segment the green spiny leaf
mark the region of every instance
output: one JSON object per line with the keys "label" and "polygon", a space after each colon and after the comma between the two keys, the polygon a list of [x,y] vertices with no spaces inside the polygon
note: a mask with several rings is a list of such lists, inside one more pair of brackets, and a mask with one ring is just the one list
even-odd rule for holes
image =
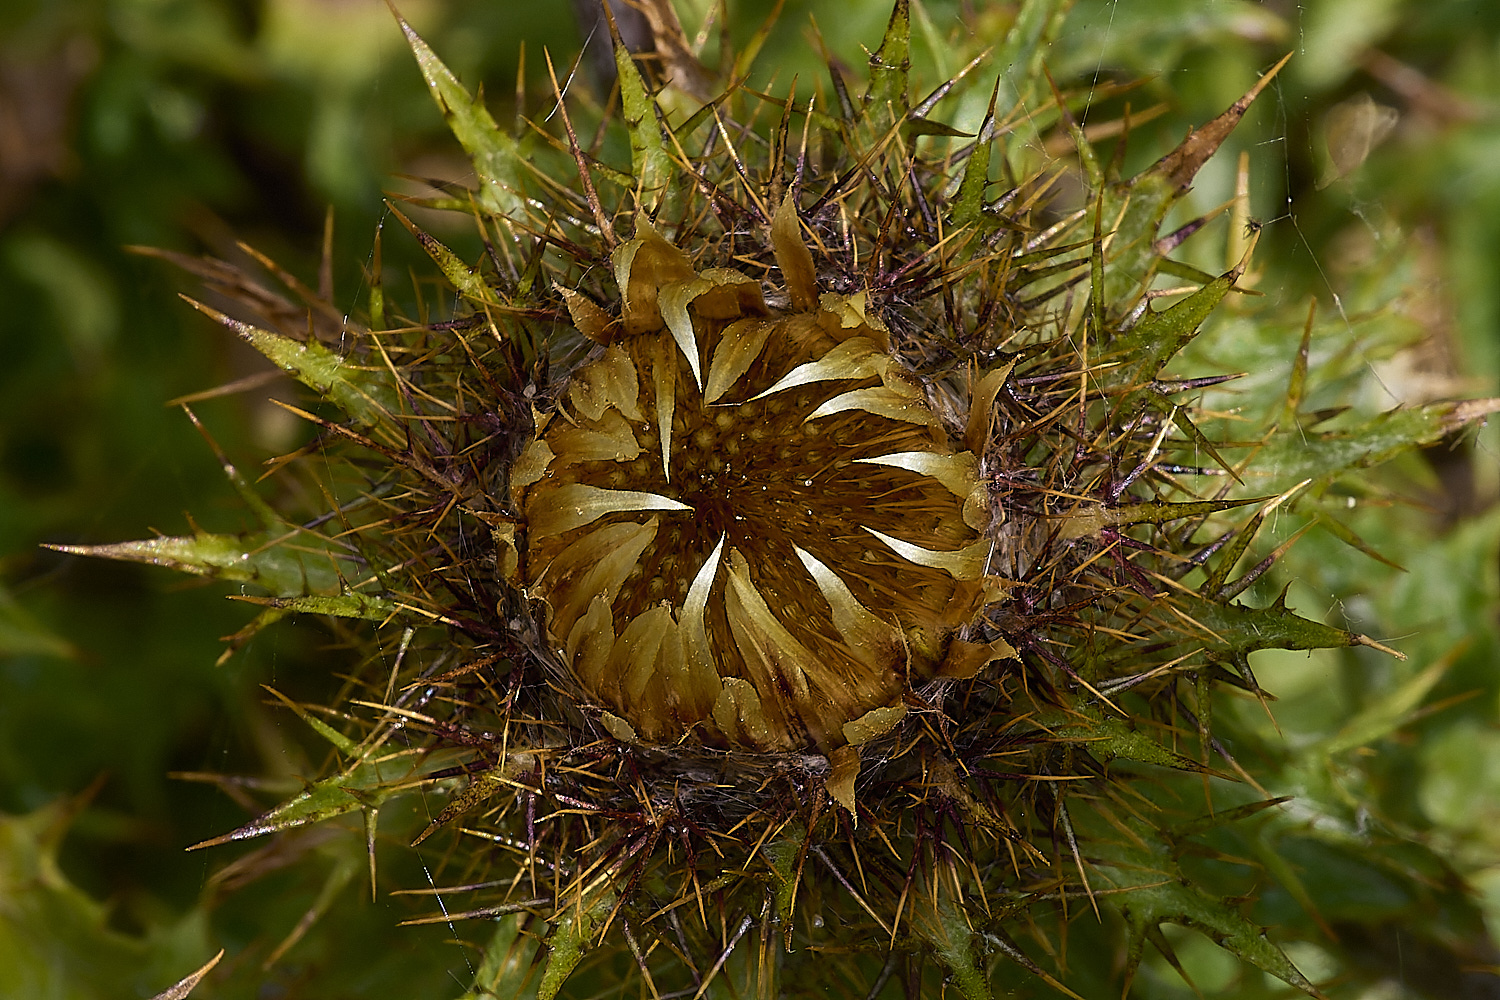
{"label": "green spiny leaf", "polygon": [[[192,850],[253,838],[321,822],[364,808],[377,806],[393,796],[409,789],[414,767],[410,751],[402,751],[357,761],[341,772],[312,784],[307,789],[252,821],[228,833],[194,845]],[[424,769],[433,769],[431,759],[420,766]]]}
{"label": "green spiny leaf", "polygon": [[[1283,951],[1266,937],[1263,929],[1247,920],[1229,904],[1206,893],[1180,876],[1152,884],[1140,884],[1126,896],[1122,908],[1130,924],[1139,934],[1164,922],[1176,923],[1202,932],[1217,944],[1247,962],[1311,996],[1320,997],[1320,993],[1293,964]],[[1132,871],[1126,878],[1139,878],[1142,872]],[[1123,873],[1122,869],[1108,869],[1112,873]]]}
{"label": "green spiny leaf", "polygon": [[910,0],[896,0],[880,48],[870,57],[870,82],[866,97],[866,116],[873,114],[876,128],[884,128],[905,116],[909,104],[908,77],[910,66]]}
{"label": "green spiny leaf", "polygon": [[1500,399],[1481,399],[1432,403],[1425,406],[1393,410],[1379,415],[1353,430],[1311,434],[1296,428],[1278,431],[1256,455],[1255,469],[1247,474],[1257,488],[1277,490],[1306,478],[1323,485],[1352,470],[1377,465],[1411,448],[1432,443],[1500,409]]}
{"label": "green spiny leaf", "polygon": [[1203,450],[1224,470],[1238,482],[1243,483],[1241,476],[1221,454],[1217,446],[1197,425],[1191,418],[1184,407],[1175,407],[1172,411],[1171,418],[1174,424],[1187,435],[1195,447]]}
{"label": "green spiny leaf", "polygon": [[[1132,835],[1090,839],[1096,856],[1095,869],[1115,890],[1126,890],[1115,897],[1131,933],[1127,975],[1129,980],[1140,960],[1142,942],[1155,939],[1161,923],[1173,923],[1200,931],[1221,947],[1254,966],[1313,997],[1322,996],[1277,946],[1265,937],[1264,929],[1242,916],[1235,901],[1218,899],[1193,883],[1178,865],[1176,854],[1181,848],[1180,840],[1191,831],[1192,823],[1179,831],[1153,829],[1140,820],[1126,820]],[[1235,820],[1244,818],[1274,803],[1261,801],[1227,811]],[[1221,825],[1210,821],[1207,826]]]}
{"label": "green spiny leaf", "polygon": [[534,967],[538,941],[520,931],[523,915],[516,914],[501,919],[484,950],[479,969],[475,977],[474,989],[461,1000],[534,1000],[538,990]]}
{"label": "green spiny leaf", "polygon": [[[1154,244],[1162,221],[1173,204],[1185,193],[1193,178],[1239,123],[1250,105],[1285,63],[1287,57],[1262,76],[1254,86],[1220,116],[1190,133],[1176,149],[1130,181],[1123,193],[1124,203],[1112,198],[1107,204],[1108,217],[1121,219],[1111,237],[1111,273],[1107,283],[1108,301],[1115,303],[1134,301],[1161,259]],[[1159,355],[1158,369],[1185,342],[1186,338],[1170,353]],[[1223,297],[1226,286],[1213,301]]]}
{"label": "green spiny leaf", "polygon": [[987,111],[976,138],[974,148],[967,161],[959,189],[954,201],[952,216],[957,225],[983,225],[984,216],[982,211],[991,160],[995,121],[995,108],[998,91],[998,81],[992,93]]}
{"label": "green spiny leaf", "polygon": [[761,855],[768,863],[776,880],[775,889],[775,902],[778,915],[784,927],[791,928],[793,920],[793,910],[799,876],[798,864],[805,841],[805,831],[797,829],[788,836],[775,838],[762,849]]}
{"label": "green spiny leaf", "polygon": [[1050,725],[1048,720],[1040,720],[1056,738],[1085,744],[1090,751],[1107,763],[1115,758],[1162,766],[1185,771],[1203,772],[1207,770],[1203,765],[1162,745],[1142,731],[1132,728],[1122,719],[1094,714],[1086,709],[1074,708],[1063,721]]}
{"label": "green spiny leaf", "polygon": [[609,914],[615,905],[616,895],[614,891],[606,889],[595,893],[592,899],[582,899],[562,909],[554,918],[552,931],[548,938],[548,954],[545,968],[537,992],[538,1000],[554,1000],[566,980],[592,946],[596,925]]}
{"label": "green spiny leaf", "polygon": [[476,268],[471,268],[456,254],[435,238],[414,224],[411,220],[392,205],[390,210],[418,241],[422,248],[439,267],[445,277],[464,297],[472,302],[483,304],[496,302],[495,294],[484,281]]}
{"label": "green spiny leaf", "polygon": [[968,921],[963,901],[954,898],[951,883],[953,875],[952,870],[935,872],[931,880],[913,887],[911,895],[913,902],[911,925],[917,935],[928,942],[951,974],[953,984],[966,1000],[989,1000],[993,995],[974,946],[974,930]]}
{"label": "green spiny leaf", "polygon": [[1107,527],[1119,528],[1139,524],[1161,524],[1173,521],[1200,517],[1269,499],[1264,497],[1229,500],[1211,500],[1176,502],[1155,501],[1116,507],[1106,507],[1095,504],[1070,512],[1058,536],[1068,539],[1094,535]]}
{"label": "green spiny leaf", "polygon": [[1169,360],[1194,337],[1203,322],[1233,286],[1241,273],[1236,269],[1221,276],[1168,309],[1158,312],[1149,310],[1133,328],[1110,343],[1110,356],[1129,359],[1103,376],[1104,384],[1114,386],[1137,385],[1153,380]]}
{"label": "green spiny leaf", "polygon": [[518,143],[513,137],[499,129],[481,99],[474,98],[405,20],[396,16],[415,56],[425,80],[450,129],[469,155],[480,181],[479,204],[486,210],[516,222],[525,220],[527,215],[521,180],[525,167]]}
{"label": "green spiny leaf", "polygon": [[308,596],[264,598],[241,596],[237,599],[289,613],[313,614],[386,623],[396,620],[408,620],[414,616],[410,609],[394,601],[365,594],[347,592],[334,596],[312,595]]}
{"label": "green spiny leaf", "polygon": [[326,723],[307,712],[303,707],[268,685],[261,687],[289,708],[305,722],[346,756],[355,756],[358,749],[355,742]]}
{"label": "green spiny leaf", "polygon": [[508,779],[503,768],[497,768],[474,776],[465,788],[450,798],[439,813],[413,842],[414,847],[439,829],[496,795],[514,787],[515,783]]}
{"label": "green spiny leaf", "polygon": [[644,195],[643,208],[652,208],[672,177],[672,161],[664,143],[654,101],[647,89],[629,50],[619,38],[614,38],[614,56],[619,79],[623,118],[630,138],[632,171],[636,185]]}
{"label": "green spiny leaf", "polygon": [[286,538],[264,533],[237,535],[201,533],[193,536],[167,537],[94,546],[50,545],[55,550],[72,554],[157,565],[190,574],[234,582],[256,584],[276,595],[290,597],[337,591],[342,558],[331,552],[306,551],[284,543]]}
{"label": "green spiny leaf", "polygon": [[144,935],[122,933],[109,916],[112,909],[70,881],[57,860],[59,847],[88,798],[86,794],[55,801],[30,813],[17,816],[0,814],[0,965],[0,997],[81,998],[152,995],[211,952],[207,909],[199,906],[174,923],[163,923],[159,915],[152,917]]}
{"label": "green spiny leaf", "polygon": [[1253,651],[1264,649],[1302,650],[1376,644],[1361,635],[1306,619],[1289,610],[1281,599],[1266,607],[1257,609],[1191,594],[1176,592],[1170,598],[1173,607],[1189,622],[1182,626],[1184,634],[1192,641],[1201,643],[1213,659],[1235,660]]}
{"label": "green spiny leaf", "polygon": [[207,306],[189,299],[193,306],[235,332],[273,363],[338,407],[360,428],[378,427],[399,439],[403,436],[393,414],[400,411],[388,372],[355,366],[314,339],[301,341],[233,319]]}

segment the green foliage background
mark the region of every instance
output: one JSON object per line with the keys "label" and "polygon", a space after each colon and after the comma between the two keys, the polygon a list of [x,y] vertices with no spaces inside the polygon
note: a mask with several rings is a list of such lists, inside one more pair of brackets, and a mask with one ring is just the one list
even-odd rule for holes
{"label": "green foliage background", "polygon": [[[445,927],[392,930],[412,910],[385,890],[424,882],[419,862],[385,851],[381,893],[371,903],[344,842],[324,844],[336,877],[321,888],[299,871],[276,871],[230,896],[211,877],[235,852],[183,853],[183,847],[239,825],[246,810],[209,784],[167,779],[169,771],[269,775],[292,790],[322,752],[287,715],[261,705],[261,683],[307,699],[329,687],[337,640],[313,621],[281,626],[216,669],[220,637],[244,625],[250,610],[145,566],[68,560],[37,548],[40,542],[99,543],[187,529],[186,509],[209,530],[239,530],[246,518],[208,449],[171,399],[263,371],[263,362],[174,298],[186,284],[160,263],[124,252],[130,243],[231,255],[242,238],[310,280],[316,275],[325,207],[336,215],[333,282],[339,301],[357,308],[385,190],[405,190],[396,173],[462,178],[465,169],[384,6],[376,0],[15,0],[0,7],[0,733],[0,845],[0,997],[152,996],[225,946],[227,974],[195,995],[357,997],[456,995],[472,975]],[[1143,165],[1230,103],[1283,51],[1298,55],[1198,182],[1190,206],[1203,212],[1231,196],[1236,152],[1251,152],[1253,210],[1264,223],[1260,287],[1298,321],[1310,296],[1336,332],[1313,351],[1365,392],[1364,409],[1498,392],[1500,359],[1500,8],[1454,0],[1314,0],[1305,4],[1175,0],[1080,0],[1050,68],[1059,80],[1151,78],[1130,98],[1135,109],[1165,101],[1167,113],[1133,130],[1128,155]],[[1287,779],[1329,783],[1449,858],[1482,890],[1489,919],[1500,920],[1500,581],[1500,435],[1495,430],[1395,462],[1350,489],[1349,526],[1406,572],[1367,559],[1323,531],[1307,535],[1252,601],[1263,604],[1290,578],[1293,608],[1399,644],[1407,665],[1346,651],[1262,655],[1256,662],[1288,751],[1320,766]],[[566,62],[579,40],[567,5],[493,0],[414,0],[401,10],[466,83],[484,82],[499,121],[513,111],[518,42],[527,41],[528,114],[543,106],[544,45]],[[759,65],[805,85],[822,74],[804,30],[814,12],[833,51],[852,63],[881,34],[885,3],[789,2]],[[260,392],[193,404],[208,430],[242,469],[298,443],[300,432]],[[1394,129],[1356,170],[1325,187],[1328,125],[1363,94],[1400,113]],[[1279,328],[1233,326],[1202,365],[1284,382],[1300,321]],[[1426,667],[1447,663],[1423,703],[1440,707],[1380,738],[1341,745],[1323,768],[1317,743],[1358,713],[1388,711]],[[1315,871],[1303,877],[1346,880],[1349,908],[1390,907],[1395,922],[1443,919],[1386,895],[1375,871]],[[1238,966],[1185,942],[1181,956],[1207,992],[1239,989]],[[326,890],[332,910],[268,972],[260,963]],[[1437,989],[1455,970],[1420,972],[1392,966],[1395,989]],[[770,4],[733,3],[734,36],[747,38]],[[386,240],[387,269],[422,268],[415,247]],[[978,28],[1004,20],[1004,5],[968,4]],[[926,15],[943,31],[961,4],[929,0]],[[1226,223],[1198,251],[1217,270]],[[1162,965],[1152,988],[1174,996],[1182,984]],[[1303,523],[1289,517],[1264,549]]]}

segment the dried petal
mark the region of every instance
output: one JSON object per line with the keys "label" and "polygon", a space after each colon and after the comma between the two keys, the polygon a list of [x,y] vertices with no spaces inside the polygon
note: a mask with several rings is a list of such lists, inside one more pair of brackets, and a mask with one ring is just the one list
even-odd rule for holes
{"label": "dried petal", "polygon": [[928,549],[892,537],[867,527],[866,531],[878,538],[900,556],[916,564],[942,569],[958,580],[976,580],[981,577],[993,544],[989,539],[983,539],[962,549],[950,551]]}
{"label": "dried petal", "polygon": [[752,366],[763,350],[770,335],[780,324],[780,320],[743,319],[731,324],[721,333],[719,345],[713,354],[704,391],[704,403],[715,404]]}
{"label": "dried petal", "polygon": [[[561,455],[560,465],[596,461],[628,461],[641,454],[641,448],[632,428],[623,415],[614,408],[605,411],[600,418],[587,424],[561,427],[555,431],[551,441]],[[544,441],[533,442],[545,449],[548,456],[552,457],[552,448]],[[516,485],[530,485],[542,477],[537,472],[532,478]],[[528,475],[533,475],[534,466],[542,455],[532,458],[532,468],[525,469]],[[528,456],[523,453],[522,460]]]}
{"label": "dried petal", "polygon": [[641,418],[638,405],[639,395],[639,378],[634,364],[626,353],[618,346],[607,347],[600,358],[581,367],[573,374],[569,389],[569,399],[575,411],[584,419],[599,420],[606,409],[613,406],[629,420],[638,422]]}
{"label": "dried petal", "polygon": [[822,562],[802,548],[793,546],[795,553],[812,576],[820,591],[831,607],[833,624],[855,657],[868,665],[890,664],[892,651],[900,651],[902,645],[899,631],[872,613],[857,601],[844,582]]}
{"label": "dried petal", "polygon": [[639,491],[605,489],[577,483],[562,485],[548,495],[549,503],[530,515],[529,524],[532,534],[537,537],[564,533],[591,523],[601,517],[614,513],[650,511],[691,511],[691,507],[661,495]]}
{"label": "dried petal", "polygon": [[790,389],[822,381],[845,379],[863,379],[881,375],[894,362],[879,350],[873,342],[863,337],[855,337],[841,343],[821,358],[796,367],[770,387],[752,398],[758,399]]}

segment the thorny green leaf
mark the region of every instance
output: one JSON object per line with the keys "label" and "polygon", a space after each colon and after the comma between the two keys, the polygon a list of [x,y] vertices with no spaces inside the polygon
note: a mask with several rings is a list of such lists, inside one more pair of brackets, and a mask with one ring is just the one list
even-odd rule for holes
{"label": "thorny green leaf", "polygon": [[1303,650],[1373,645],[1371,641],[1355,633],[1306,619],[1289,610],[1281,599],[1264,608],[1251,608],[1240,604],[1215,601],[1195,594],[1174,593],[1169,600],[1181,617],[1183,636],[1204,644],[1212,657],[1237,657],[1261,649]]}
{"label": "thorny green leaf", "polygon": [[410,620],[418,616],[409,608],[391,600],[360,593],[347,592],[334,596],[313,595],[309,596],[264,598],[243,597],[239,599],[285,612],[328,615],[336,617],[386,623],[397,620]]}
{"label": "thorny green leaf", "polygon": [[356,756],[358,751],[357,743],[308,712],[303,707],[268,685],[261,686],[289,708],[320,735],[346,756]]}
{"label": "thorny green leaf", "polygon": [[583,892],[579,899],[566,907],[553,918],[551,932],[547,940],[548,952],[546,964],[537,992],[538,1000],[554,1000],[564,983],[588,951],[593,947],[596,928],[615,906],[616,893],[608,888],[591,893]]}
{"label": "thorny green leaf", "polygon": [[794,918],[793,907],[799,875],[798,864],[805,841],[805,832],[795,828],[789,835],[777,838],[762,848],[761,855],[770,864],[775,882],[774,886],[776,910],[784,925],[790,927]]}
{"label": "thorny green leaf", "polygon": [[413,781],[419,774],[433,769],[432,760],[414,766],[409,752],[400,751],[359,759],[339,773],[313,783],[304,791],[277,806],[253,821],[230,832],[194,845],[193,850],[253,838],[325,821],[360,809],[379,806],[386,801],[411,789]]}
{"label": "thorny green leaf", "polygon": [[1423,406],[1388,411],[1351,430],[1310,433],[1295,427],[1280,430],[1256,453],[1254,464],[1244,473],[1255,490],[1274,492],[1307,478],[1323,485],[1352,470],[1374,466],[1412,448],[1429,444],[1500,410],[1500,398],[1433,403]]}
{"label": "thorny green leaf", "polygon": [[458,255],[432,236],[415,225],[411,220],[392,205],[391,211],[408,231],[412,234],[448,280],[465,298],[476,304],[495,303],[495,295],[480,275],[477,268],[471,268]]}
{"label": "thorny green leaf", "polygon": [[94,898],[70,881],[58,863],[58,849],[86,799],[85,795],[54,802],[26,815],[0,815],[0,996],[79,998],[151,995],[210,953],[207,912],[199,907],[174,922],[156,922],[142,935],[125,934],[111,926],[110,906]]}
{"label": "thorny green leaf", "polygon": [[614,39],[614,56],[618,74],[624,123],[630,137],[632,170],[636,185],[643,194],[643,207],[649,209],[658,201],[672,175],[672,162],[663,140],[654,102],[628,49],[619,39]]}
{"label": "thorny green leaf", "polygon": [[1106,763],[1117,758],[1187,771],[1202,772],[1207,770],[1203,765],[1165,747],[1142,731],[1131,728],[1126,721],[1116,717],[1106,717],[1078,707],[1068,714],[1065,720],[1054,722],[1045,718],[1038,720],[1057,739],[1079,742]]}
{"label": "thorny green leaf", "polygon": [[[1106,281],[1105,301],[1118,304],[1134,302],[1154,272],[1159,255],[1155,245],[1160,226],[1170,208],[1184,194],[1196,174],[1240,122],[1248,108],[1286,62],[1290,54],[1265,73],[1247,93],[1216,118],[1191,132],[1183,142],[1149,169],[1134,177],[1118,196],[1106,190],[1105,217],[1121,218],[1110,237],[1110,266]],[[1184,336],[1180,328],[1164,330],[1170,336]],[[1158,367],[1171,356],[1157,353]],[[1216,301],[1229,289],[1227,284],[1217,295]],[[1187,342],[1184,338],[1173,351]]]}
{"label": "thorny green leaf", "polygon": [[478,200],[483,209],[515,222],[523,222],[527,217],[522,178],[525,168],[519,145],[513,137],[499,129],[480,97],[473,97],[414,30],[398,15],[397,19],[416,58],[430,91],[451,130],[470,157],[481,184]]}
{"label": "thorny green leaf", "polygon": [[988,221],[982,212],[993,148],[995,121],[995,107],[998,90],[998,81],[995,89],[992,93],[990,103],[977,135],[974,147],[966,163],[952,212],[953,221],[959,225],[971,225],[985,228]]}
{"label": "thorny green leaf", "polygon": [[931,945],[952,976],[954,985],[965,1000],[991,1000],[993,994],[974,945],[975,932],[968,919],[965,906],[952,897],[952,888],[945,873],[934,873],[933,881],[913,886],[911,924],[916,934]]}
{"label": "thorny green leaf", "polygon": [[[1147,940],[1161,948],[1160,924],[1171,923],[1198,930],[1230,953],[1315,998],[1322,995],[1277,946],[1266,937],[1265,930],[1242,915],[1237,900],[1219,899],[1192,882],[1176,860],[1188,830],[1155,829],[1137,819],[1124,820],[1128,834],[1112,826],[1108,834],[1090,838],[1093,867],[1104,883],[1093,888],[1115,890],[1109,898],[1125,919],[1130,934],[1127,981],[1133,977]],[[1234,820],[1241,820],[1276,802],[1259,801],[1229,811]],[[1104,826],[1104,819],[1090,810],[1079,810],[1079,821]]]}
{"label": "thorny green leaf", "polygon": [[870,57],[870,79],[863,120],[879,128],[886,127],[905,116],[909,100],[908,91],[908,75],[910,67],[910,0],[896,0],[880,48]]}
{"label": "thorny green leaf", "polygon": [[289,598],[337,591],[342,570],[349,567],[337,553],[296,546],[296,532],[277,533],[261,532],[243,535],[201,533],[191,536],[168,537],[92,546],[74,545],[51,545],[54,550],[80,555],[161,566],[181,572],[233,582],[255,584],[280,597]]}
{"label": "thorny green leaf", "polygon": [[403,435],[393,415],[401,411],[387,371],[356,366],[314,339],[301,341],[236,320],[200,303],[189,301],[198,309],[237,333],[271,362],[344,411],[359,429],[378,427],[399,441]]}
{"label": "thorny green leaf", "polygon": [[1161,370],[1197,333],[1203,322],[1233,286],[1239,275],[1237,271],[1231,271],[1165,310],[1158,312],[1150,311],[1133,327],[1110,343],[1109,356],[1126,360],[1101,378],[1106,386],[1142,386],[1155,378]]}
{"label": "thorny green leaf", "polygon": [[494,933],[485,947],[475,979],[474,989],[465,995],[461,1000],[535,1000],[539,984],[536,976],[535,959],[539,942],[521,931],[522,914],[506,915],[498,922]]}
{"label": "thorny green leaf", "polygon": [[1096,534],[1107,527],[1120,528],[1140,524],[1161,524],[1179,520],[1200,517],[1257,502],[1267,498],[1247,498],[1234,500],[1215,500],[1172,502],[1150,502],[1114,507],[1090,505],[1069,513],[1060,533],[1063,538],[1077,538]]}
{"label": "thorny green leaf", "polygon": [[1134,936],[1141,936],[1163,923],[1174,923],[1200,931],[1222,947],[1243,960],[1313,997],[1322,995],[1292,963],[1283,951],[1266,937],[1263,929],[1246,919],[1226,901],[1217,899],[1191,884],[1168,858],[1135,848],[1116,847],[1114,861],[1101,861],[1096,869],[1118,887],[1132,889],[1121,897],[1121,910]]}

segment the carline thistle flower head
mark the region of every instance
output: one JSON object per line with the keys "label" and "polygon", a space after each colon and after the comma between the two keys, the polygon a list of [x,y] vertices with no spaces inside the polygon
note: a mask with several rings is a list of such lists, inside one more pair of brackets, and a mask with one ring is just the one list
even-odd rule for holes
{"label": "carline thistle flower head", "polygon": [[769,226],[780,288],[728,267],[702,269],[638,214],[635,236],[610,255],[620,293],[618,318],[565,291],[577,328],[604,348],[573,372],[554,412],[537,416],[537,431],[512,470],[511,485],[527,538],[520,581],[528,594],[546,602],[549,636],[584,693],[608,710],[606,724],[615,736],[658,744],[690,740],[752,750],[816,750],[846,763],[831,784],[851,808],[849,748],[891,728],[905,712],[903,693],[939,675],[968,676],[1010,648],[1000,640],[981,645],[959,636],[999,594],[999,582],[987,574],[994,514],[976,454],[989,427],[978,419],[964,436],[949,433],[929,402],[923,384],[890,353],[890,332],[867,306],[868,294],[822,291],[789,194]]}
{"label": "carline thistle flower head", "polygon": [[[343,762],[308,790],[210,845],[364,812],[373,868],[376,818],[415,793],[447,799],[415,841],[453,830],[445,865],[473,905],[448,900],[438,918],[497,918],[471,996],[551,996],[636,979],[643,995],[780,996],[806,991],[927,996],[945,983],[970,1000],[1040,985],[1065,992],[1071,974],[1130,982],[1149,942],[1175,963],[1162,924],[1192,926],[1252,966],[1315,996],[1318,991],[1252,920],[1187,874],[1185,855],[1220,857],[1206,833],[1274,805],[1221,742],[1211,703],[1218,686],[1261,696],[1247,656],[1257,649],[1377,645],[1364,636],[1235,600],[1275,558],[1235,576],[1266,514],[1347,470],[1460,428],[1493,404],[1434,404],[1364,437],[1345,431],[1316,468],[1290,460],[1324,438],[1297,423],[1307,344],[1261,438],[1215,439],[1192,395],[1231,377],[1171,379],[1162,372],[1244,273],[1245,259],[1215,277],[1165,257],[1203,220],[1161,234],[1168,212],[1270,78],[1134,179],[1100,162],[1074,116],[1087,97],[1040,84],[1040,56],[1066,5],[1023,4],[997,58],[1036,69],[1002,107],[997,80],[974,136],[933,117],[987,71],[982,57],[915,104],[908,95],[911,9],[898,0],[859,99],[834,63],[824,100],[749,92],[731,58],[717,94],[666,3],[651,3],[658,59],[647,75],[616,37],[617,90],[588,148],[558,87],[559,132],[509,137],[403,21],[430,90],[474,163],[479,188],[426,201],[470,213],[484,235],[485,256],[472,266],[400,214],[457,294],[450,318],[405,322],[375,267],[366,325],[308,294],[305,324],[227,264],[182,261],[258,321],[218,317],[345,415],[318,417],[320,462],[281,464],[316,481],[331,510],[276,511],[230,470],[263,526],[242,536],[203,534],[84,549],[262,586],[266,611],[237,641],[285,613],[312,612],[372,623],[377,649],[356,669],[342,732],[314,719]],[[1052,204],[1061,177],[1088,191],[1076,206]],[[1163,272],[1191,288],[1152,292]],[[1073,919],[1110,910],[1116,923]]]}

